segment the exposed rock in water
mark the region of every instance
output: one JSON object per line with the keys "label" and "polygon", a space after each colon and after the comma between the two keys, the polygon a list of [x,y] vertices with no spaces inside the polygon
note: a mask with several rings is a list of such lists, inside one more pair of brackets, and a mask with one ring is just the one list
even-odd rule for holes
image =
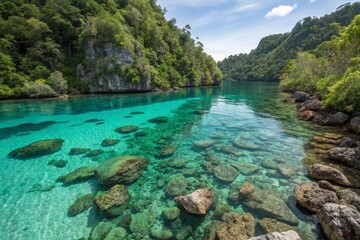
{"label": "exposed rock in water", "polygon": [[293,98],[294,98],[296,102],[304,102],[310,99],[310,95],[307,93],[300,91],[296,91],[293,96]]}
{"label": "exposed rock in water", "polygon": [[360,240],[360,213],[355,207],[342,205],[331,203],[326,203],[321,209],[317,216],[320,223],[324,231],[326,237],[330,240]]}
{"label": "exposed rock in water", "polygon": [[239,172],[234,168],[230,166],[218,166],[214,168],[214,174],[216,178],[222,181],[227,182],[231,182],[235,180],[235,179],[239,174]]}
{"label": "exposed rock in water", "polygon": [[205,149],[210,147],[214,145],[214,143],[215,145],[217,141],[215,140],[209,139],[211,140],[205,140],[197,141],[193,143],[194,147],[201,149]]}
{"label": "exposed rock in water", "polygon": [[188,183],[185,177],[181,176],[177,177],[175,177],[170,180],[166,185],[165,188],[165,192],[170,196],[175,196],[182,195],[186,193],[186,189],[188,185]]}
{"label": "exposed rock in water", "polygon": [[54,166],[58,168],[63,168],[67,165],[68,161],[62,160],[50,160],[48,163],[48,165],[50,165]]}
{"label": "exposed rock in water", "polygon": [[92,194],[87,194],[83,196],[76,199],[74,203],[72,204],[68,210],[68,215],[71,216],[75,216],[83,212],[92,206],[94,197],[93,196]]}
{"label": "exposed rock in water", "polygon": [[47,140],[42,140],[34,142],[26,146],[16,149],[12,151],[8,154],[10,157],[23,160],[40,157],[54,153],[60,150],[64,141],[65,140],[59,139],[49,139]]}
{"label": "exposed rock in water", "polygon": [[128,134],[136,131],[139,129],[137,126],[131,125],[126,125],[128,126],[123,126],[115,129],[116,132],[124,134]]}
{"label": "exposed rock in water", "polygon": [[336,194],[339,199],[339,203],[342,205],[351,205],[355,207],[359,212],[360,210],[360,196],[354,192],[350,190],[339,190],[341,191],[336,192]]}
{"label": "exposed rock in water", "polygon": [[176,151],[176,147],[173,145],[168,144],[170,145],[165,145],[160,147],[158,152],[158,156],[161,157],[168,157],[172,156],[175,152]]}
{"label": "exposed rock in water", "polygon": [[318,183],[320,188],[325,189],[336,192],[336,188],[329,182],[325,180],[320,180]]}
{"label": "exposed rock in water", "polygon": [[301,106],[307,109],[315,111],[319,111],[321,108],[323,104],[322,102],[317,99],[311,99],[309,100],[308,100],[302,103]]}
{"label": "exposed rock in water", "polygon": [[350,130],[355,133],[358,134],[360,134],[360,117],[355,117],[351,119],[350,124]]}
{"label": "exposed rock in water", "polygon": [[346,114],[341,112],[337,112],[337,113],[331,115],[325,119],[325,124],[330,125],[342,125],[346,123],[350,119],[349,115]]}
{"label": "exposed rock in water", "polygon": [[243,203],[247,207],[251,209],[264,217],[274,218],[285,223],[292,225],[298,225],[298,220],[297,218],[283,200],[281,195],[277,193],[270,190],[257,190],[248,196]]}
{"label": "exposed rock in water", "polygon": [[83,181],[87,179],[92,178],[94,175],[95,168],[93,167],[81,167],[63,176],[61,176],[56,180],[59,181],[63,182],[66,184],[70,184]]}
{"label": "exposed rock in water", "polygon": [[119,143],[121,141],[117,139],[104,139],[101,144],[103,147],[108,147],[113,146]]}
{"label": "exposed rock in water", "polygon": [[295,228],[287,224],[280,222],[275,219],[269,218],[262,218],[258,223],[258,224],[262,230],[266,233],[279,232],[283,232],[291,230],[294,230]]}
{"label": "exposed rock in water", "polygon": [[72,148],[69,153],[69,155],[80,155],[85,153],[91,150],[88,148]]}
{"label": "exposed rock in water", "polygon": [[351,186],[351,184],[343,173],[336,169],[331,167],[319,164],[314,164],[309,167],[309,176],[315,179],[323,180],[327,180],[336,184],[344,186]]}
{"label": "exposed rock in water", "polygon": [[103,194],[95,198],[95,202],[100,210],[112,216],[118,216],[122,214],[122,213],[129,205],[131,197],[126,186],[122,185],[116,185],[109,189],[110,190]]}
{"label": "exposed rock in water", "polygon": [[251,238],[248,240],[300,240],[300,237],[297,232],[296,232],[292,230],[288,230],[290,231],[282,232],[275,232],[264,235],[263,235],[256,237]]}
{"label": "exposed rock in water", "polygon": [[347,137],[343,137],[345,138],[342,138],[339,144],[339,147],[344,147],[353,148],[357,147],[357,144],[355,140],[351,138]]}
{"label": "exposed rock in water", "polygon": [[331,149],[327,152],[330,159],[340,162],[349,166],[353,167],[357,169],[360,169],[360,147],[354,148],[347,148],[337,147],[339,148],[335,148]]}
{"label": "exposed rock in water", "polygon": [[158,124],[164,123],[168,122],[168,117],[162,116],[154,118],[148,120],[148,122]]}
{"label": "exposed rock in water", "polygon": [[178,203],[185,208],[186,211],[192,214],[196,214],[205,215],[212,204],[214,199],[214,195],[210,189],[199,189],[186,196],[178,196],[174,198],[174,201]]}
{"label": "exposed rock in water", "polygon": [[142,174],[143,170],[147,167],[148,161],[146,158],[138,156],[120,156],[108,159],[101,163],[95,170],[95,174],[98,179],[100,184],[110,186],[120,183],[125,184],[129,184],[137,180]]}
{"label": "exposed rock in water", "polygon": [[204,236],[201,240],[246,240],[251,237],[255,235],[255,224],[254,217],[250,214],[246,214],[242,215],[238,213],[234,212],[225,213],[222,217],[222,221],[214,221],[206,227]]}
{"label": "exposed rock in water", "polygon": [[294,193],[296,199],[298,204],[305,208],[314,213],[316,213],[320,212],[322,206],[326,203],[338,203],[339,201],[337,197],[335,192],[328,190],[320,188],[317,183],[307,183],[309,184],[300,185],[295,188]]}

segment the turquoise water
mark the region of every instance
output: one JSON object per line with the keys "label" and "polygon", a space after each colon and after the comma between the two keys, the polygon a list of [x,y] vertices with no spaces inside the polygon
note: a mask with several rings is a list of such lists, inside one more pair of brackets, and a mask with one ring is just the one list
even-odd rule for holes
{"label": "turquoise water", "polygon": [[[261,189],[269,189],[282,195],[287,200],[292,194],[295,185],[308,181],[303,160],[306,156],[304,146],[314,133],[321,131],[313,126],[297,120],[295,105],[281,103],[284,96],[280,93],[276,83],[240,83],[227,81],[221,87],[193,88],[185,89],[175,92],[125,95],[89,96],[72,98],[65,100],[42,100],[12,101],[0,103],[0,144],[1,148],[0,171],[0,239],[77,239],[88,236],[92,228],[103,219],[94,207],[74,217],[67,216],[67,210],[78,197],[101,190],[95,178],[72,185],[64,185],[56,181],[57,178],[83,166],[96,166],[102,161],[110,157],[124,154],[145,155],[151,162],[142,177],[128,187],[132,198],[130,206],[122,215],[149,212],[154,220],[148,226],[171,226],[160,216],[164,208],[176,205],[171,198],[167,196],[164,189],[171,179],[184,177],[187,182],[186,192],[189,193],[200,187],[211,187],[217,198],[217,203],[225,203],[238,212],[250,212],[239,203],[228,200],[228,194],[244,182],[249,182]],[[226,183],[217,179],[204,163],[209,155],[217,157],[221,165],[227,165],[231,162],[241,162],[252,163],[258,167],[256,173],[248,175],[239,174],[232,183]],[[26,160],[15,160],[6,155],[11,151],[36,141],[50,138],[60,138],[64,140],[63,148],[54,154]],[[181,222],[172,230],[176,235],[176,231],[190,225],[192,229],[188,235],[197,240],[201,237],[207,224],[214,219],[214,208],[204,218],[185,214]],[[291,198],[287,201],[290,207],[299,218],[301,227],[307,239],[319,238],[313,217],[306,216],[297,210]],[[169,158],[157,158],[158,148],[163,143],[170,143],[177,147],[173,157],[185,159],[181,166],[173,167],[166,163]],[[282,163],[296,171],[292,177],[285,177],[260,165],[265,159],[277,164]],[[105,152],[91,159],[82,155],[69,156],[69,150],[76,147],[101,149]],[[113,130],[124,125],[135,125],[148,134],[143,137],[135,137],[133,133],[126,135],[121,135]],[[193,147],[194,141],[216,139],[216,144],[204,151]],[[257,146],[257,150],[235,149],[233,143],[237,138]],[[164,115],[170,119],[167,123],[159,124],[148,123],[148,119]],[[111,147],[101,147],[101,141],[108,138],[121,140],[119,144]],[[51,160],[68,160],[66,167],[58,168],[47,164]],[[128,229],[128,239],[135,239],[135,235]],[[258,218],[264,217],[259,213],[251,212]],[[130,114],[134,112],[141,112],[141,114]]]}

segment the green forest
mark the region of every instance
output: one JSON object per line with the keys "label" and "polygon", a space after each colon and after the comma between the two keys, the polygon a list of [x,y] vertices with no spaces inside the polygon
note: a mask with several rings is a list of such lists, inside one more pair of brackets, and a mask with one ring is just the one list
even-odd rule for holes
{"label": "green forest", "polygon": [[120,49],[133,59],[131,64],[112,64],[107,68],[101,69],[101,74],[115,73],[132,83],[140,83],[146,78],[151,80],[152,88],[162,89],[166,90],[172,87],[191,86],[218,84],[222,78],[222,74],[212,57],[204,53],[202,43],[192,38],[189,24],[182,29],[176,27],[176,19],[166,20],[164,16],[166,10],[161,8],[155,0],[4,0],[0,4],[0,98],[41,97],[51,97],[68,93],[72,94],[83,93],[87,91],[87,82],[81,81],[77,74],[77,66],[80,64],[94,68],[104,66],[95,66],[84,57],[85,49],[89,41],[98,48],[108,44]]}
{"label": "green forest", "polygon": [[232,55],[217,64],[223,72],[225,78],[229,78],[237,80],[272,81],[278,81],[282,71],[289,61],[297,57],[297,53],[305,51],[312,51],[325,41],[331,40],[333,37],[338,35],[343,27],[349,25],[355,16],[360,13],[360,3],[346,4],[341,6],[334,12],[321,18],[313,17],[307,17],[297,23],[290,33],[276,34],[265,37],[261,40],[258,46],[248,54],[244,54]]}
{"label": "green forest", "polygon": [[350,25],[341,30],[340,35],[319,45],[312,53],[306,52],[301,52],[297,54],[297,58],[290,61],[284,70],[280,78],[282,89],[294,91],[299,90],[311,93],[320,92],[324,100],[325,107],[351,112],[359,113],[360,111],[360,27],[360,15],[357,15]]}

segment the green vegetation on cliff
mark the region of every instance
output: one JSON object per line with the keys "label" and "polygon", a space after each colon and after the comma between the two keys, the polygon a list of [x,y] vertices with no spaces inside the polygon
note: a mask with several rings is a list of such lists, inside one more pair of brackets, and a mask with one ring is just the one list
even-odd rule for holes
{"label": "green vegetation on cliff", "polygon": [[360,15],[357,15],[349,26],[342,29],[340,35],[334,38],[330,41],[327,41],[318,46],[313,53],[304,52],[298,53],[297,58],[289,62],[281,76],[281,85],[284,90],[290,90],[294,91],[299,90],[311,93],[320,92],[324,100],[326,107],[347,111],[360,112],[360,33]]}
{"label": "green vegetation on cliff", "polygon": [[[39,97],[54,96],[68,92],[75,93],[87,91],[89,82],[83,80],[78,77],[77,68],[80,63],[84,67],[101,68],[98,72],[102,74],[114,74],[132,84],[139,84],[143,81],[150,81],[150,90],[157,88],[166,89],[176,86],[193,86],[215,84],[223,77],[212,57],[203,52],[202,43],[194,41],[191,37],[189,25],[180,30],[176,25],[175,19],[169,20],[165,19],[163,10],[157,5],[156,0],[46,0],[39,1],[31,0],[3,0],[0,4],[0,98],[27,97]],[[121,49],[120,54],[125,54],[130,61],[126,64],[122,62],[116,62],[116,55],[112,64],[105,67],[94,62],[85,55],[89,44],[96,49],[105,48],[110,45],[114,49]]]}
{"label": "green vegetation on cliff", "polygon": [[320,18],[315,18],[307,17],[297,23],[290,33],[277,34],[266,37],[261,40],[257,48],[253,50],[248,54],[232,55],[217,64],[223,72],[225,78],[230,78],[238,80],[248,80],[269,81],[278,80],[282,70],[290,60],[296,58],[298,52],[314,50],[319,45],[325,41],[331,40],[332,37],[338,35],[342,26],[347,26],[356,15],[360,13],[360,3],[346,4],[339,7],[335,12]]}

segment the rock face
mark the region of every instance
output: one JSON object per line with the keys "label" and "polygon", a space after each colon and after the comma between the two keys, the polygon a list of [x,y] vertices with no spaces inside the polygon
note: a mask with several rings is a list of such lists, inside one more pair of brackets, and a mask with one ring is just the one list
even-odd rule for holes
{"label": "rock face", "polygon": [[127,66],[131,65],[134,61],[129,51],[123,47],[117,47],[110,43],[106,43],[105,45],[95,46],[94,41],[88,41],[85,47],[85,58],[87,62],[92,63],[90,64],[78,65],[77,70],[77,74],[80,79],[87,84],[89,93],[98,93],[140,91],[142,92],[154,90],[151,82],[151,78],[150,74],[143,76],[141,80],[137,83],[133,83],[118,74],[114,69],[119,67],[123,72]]}
{"label": "rock face", "polygon": [[87,194],[83,196],[78,198],[70,207],[68,210],[68,215],[71,216],[75,216],[83,212],[92,206],[94,197],[93,196],[92,194]]}
{"label": "rock face", "polygon": [[295,188],[294,193],[296,199],[298,204],[312,212],[316,213],[320,212],[322,206],[326,203],[338,203],[339,201],[337,197],[335,192],[328,190],[320,188],[317,184],[313,183],[309,183],[309,184],[300,185]]}
{"label": "rock face", "polygon": [[321,210],[317,216],[320,223],[324,231],[326,237],[330,240],[350,240],[348,239],[356,240],[360,240],[360,213],[355,207],[342,205],[332,203],[328,203],[323,206]]}
{"label": "rock face", "polygon": [[350,118],[349,115],[346,114],[341,112],[338,112],[334,114],[329,116],[325,121],[326,124],[331,125],[342,125],[346,123]]}
{"label": "rock face", "polygon": [[342,163],[355,168],[358,169],[360,169],[360,147],[354,148],[347,148],[337,147],[339,148],[335,148],[331,149],[327,152],[330,159],[341,162]]}
{"label": "rock face", "polygon": [[59,139],[50,139],[46,140],[42,140],[34,142],[28,145],[14,150],[9,153],[8,155],[13,158],[24,160],[31,158],[34,158],[43,156],[51,154],[56,152],[60,150],[64,141],[65,140]]}
{"label": "rock face", "polygon": [[309,171],[309,176],[315,179],[323,180],[327,180],[336,184],[344,186],[351,186],[351,184],[343,173],[338,170],[331,167],[319,164],[315,164],[310,166]]}
{"label": "rock face", "polygon": [[307,93],[299,91],[296,91],[293,96],[293,98],[294,98],[296,102],[304,102],[310,99],[310,95]]}
{"label": "rock face", "polygon": [[117,216],[121,215],[123,211],[127,208],[130,202],[131,197],[126,186],[122,185],[114,185],[110,190],[103,194],[95,198],[95,202],[99,209],[104,212],[112,216]]}
{"label": "rock face", "polygon": [[185,208],[186,211],[193,214],[205,215],[212,204],[214,199],[214,195],[210,189],[199,189],[188,195],[184,196],[178,196],[174,198],[174,201],[178,203]]}
{"label": "rock face", "polygon": [[293,231],[294,230],[289,230],[289,231],[278,233],[280,232],[275,232],[264,235],[263,235],[256,237],[251,238],[248,240],[300,240],[300,237],[297,232]]}
{"label": "rock face", "polygon": [[138,156],[117,156],[119,157],[112,158],[104,161],[97,167],[95,171],[95,175],[98,179],[100,184],[110,186],[120,183],[125,184],[129,184],[137,180],[142,174],[143,170],[147,167],[148,161],[146,158]]}
{"label": "rock face", "polygon": [[351,119],[350,124],[350,130],[355,133],[360,134],[360,117],[355,117]]}
{"label": "rock face", "polygon": [[248,196],[243,203],[245,206],[260,214],[264,217],[274,218],[285,223],[292,225],[298,225],[298,220],[297,218],[290,209],[285,203],[282,199],[282,196],[272,191],[268,190],[257,190]]}
{"label": "rock face", "polygon": [[218,166],[214,168],[214,173],[215,177],[222,181],[227,182],[231,182],[235,180],[235,179],[239,174],[239,172],[234,168],[230,166]]}

